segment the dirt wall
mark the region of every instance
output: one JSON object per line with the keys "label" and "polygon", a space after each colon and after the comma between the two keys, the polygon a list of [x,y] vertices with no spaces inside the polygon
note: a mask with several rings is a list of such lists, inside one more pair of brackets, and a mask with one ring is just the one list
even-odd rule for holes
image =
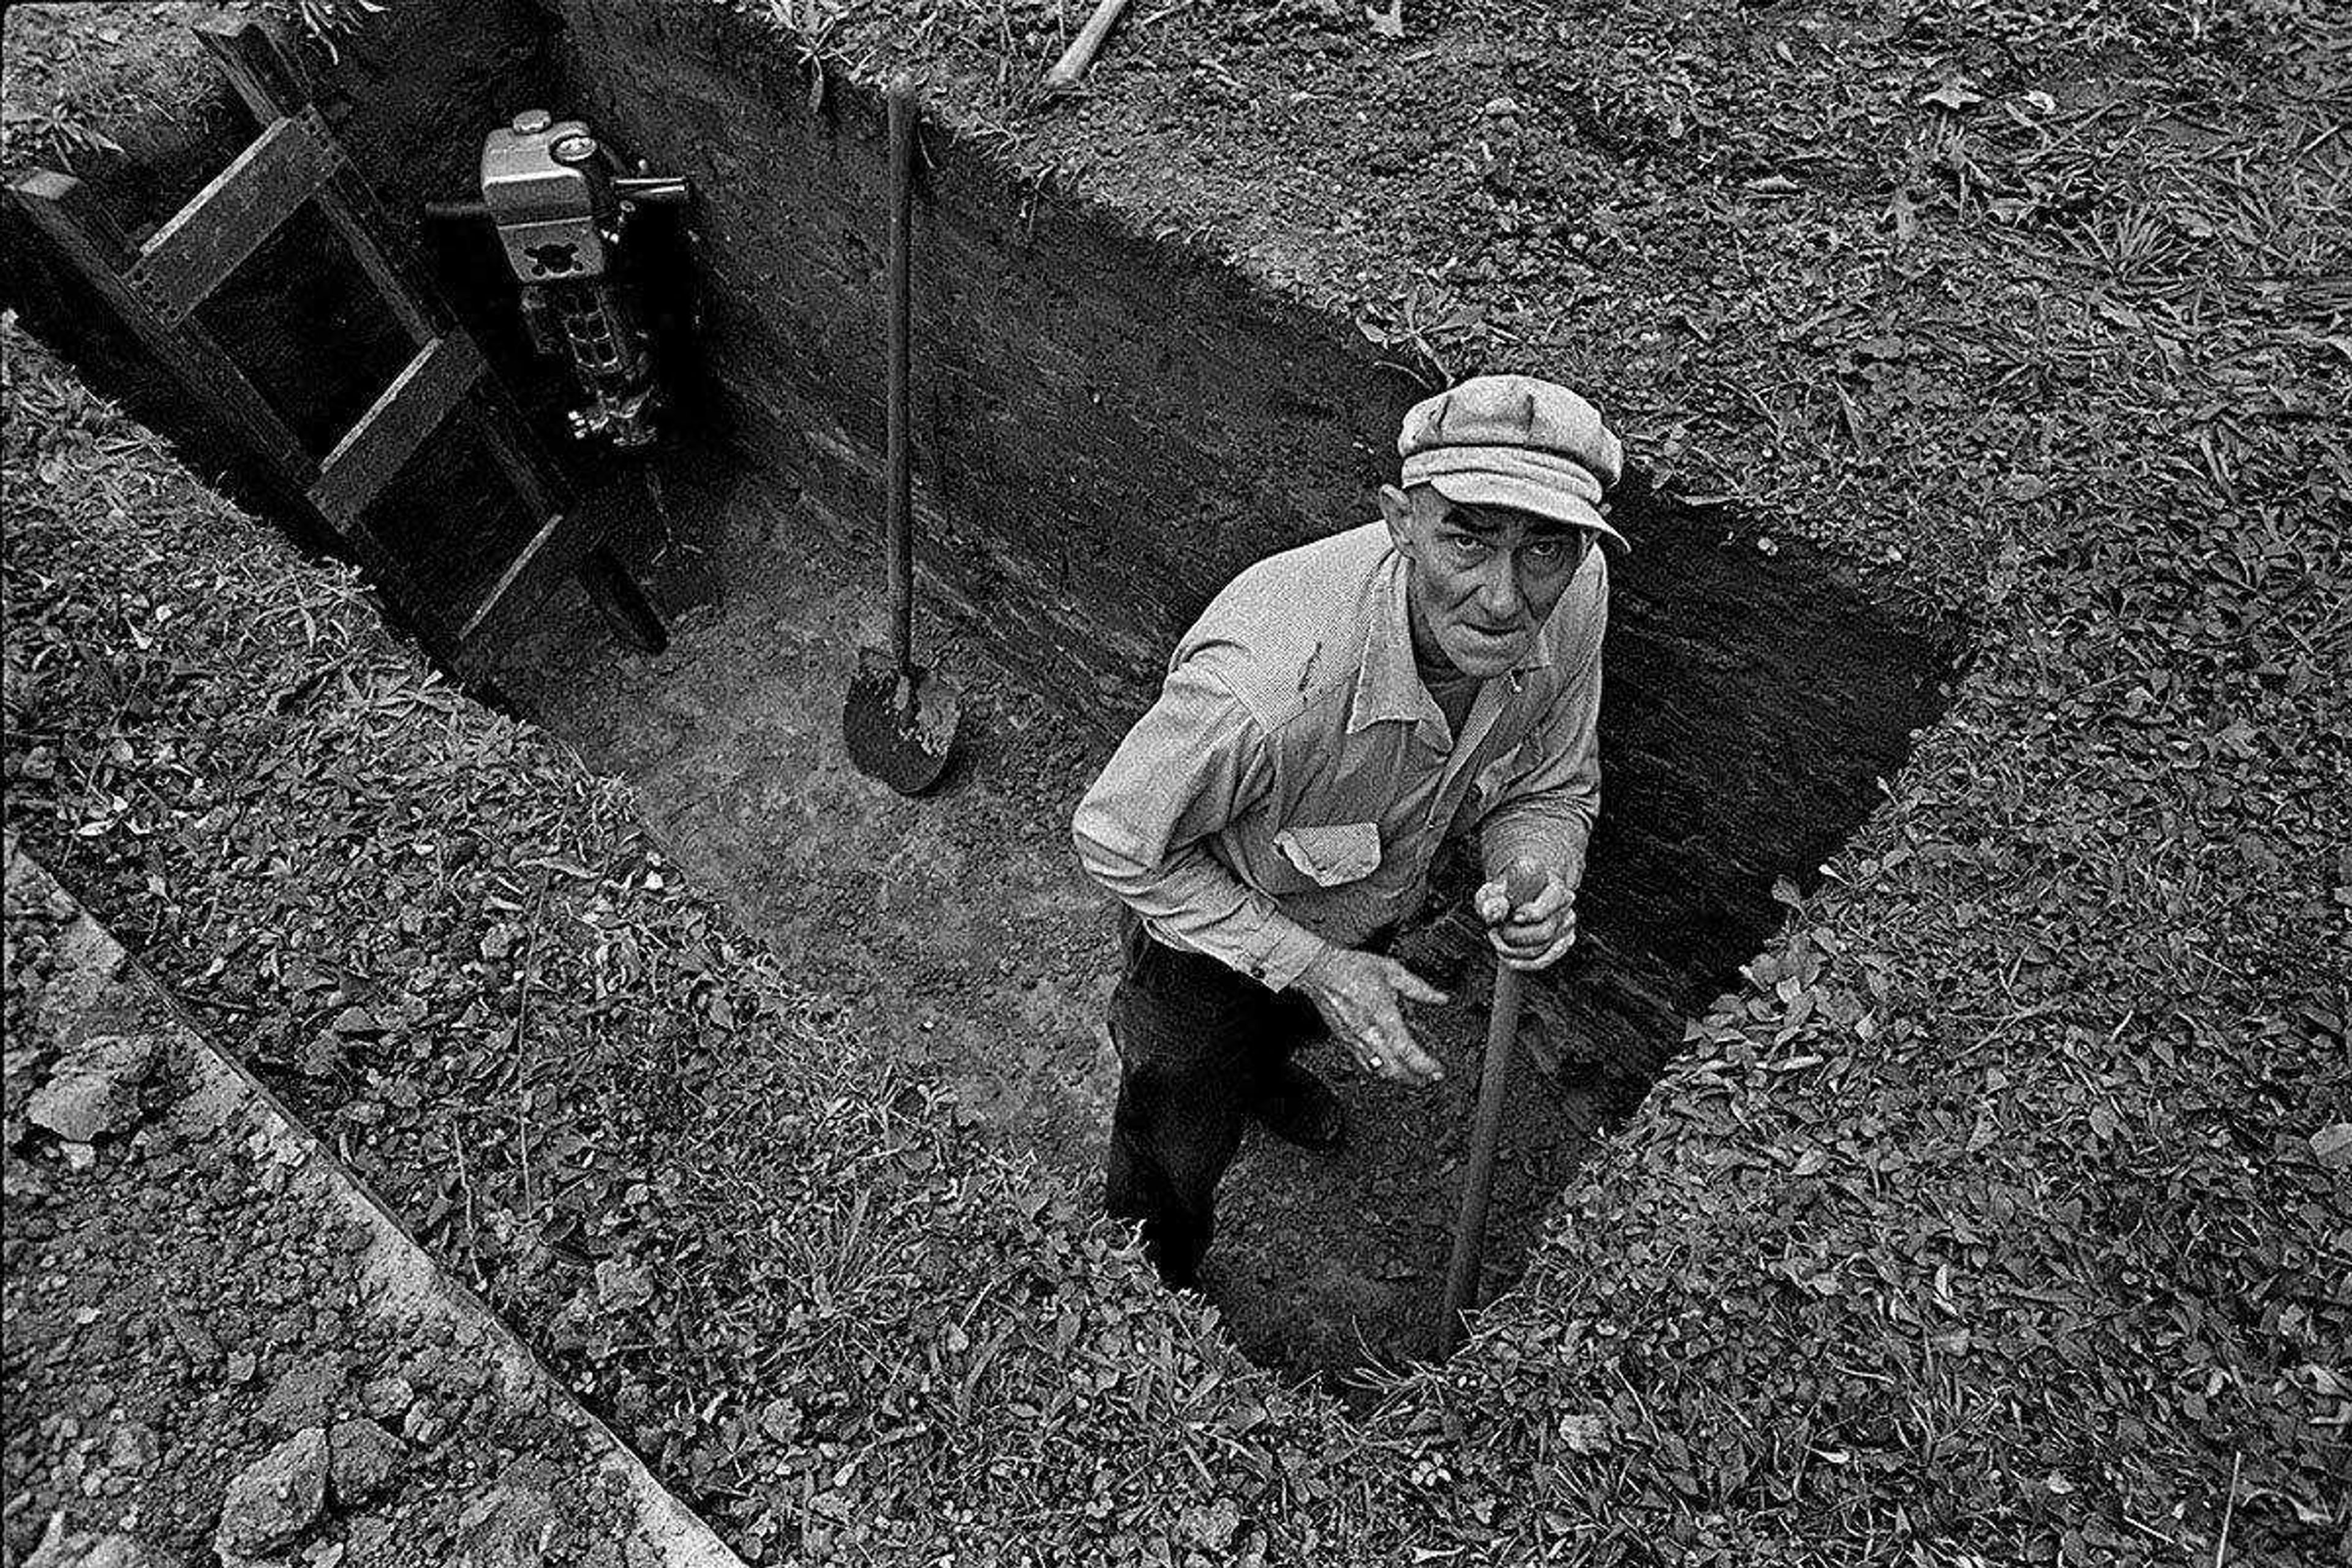
{"label": "dirt wall", "polygon": [[[987,621],[1045,685],[1104,724],[1149,693],[1175,632],[1235,568],[1366,512],[1387,437],[1413,390],[1374,371],[1369,345],[1343,353],[1320,321],[1255,290],[1243,279],[1022,184],[983,150],[937,131],[926,126],[916,221],[913,406],[923,554],[939,584]],[[564,5],[573,101],[633,154],[694,181],[709,375],[744,455],[797,484],[855,531],[875,525],[883,415],[880,276],[886,168],[880,108],[872,92],[812,74],[757,23],[701,4],[580,2]]]}
{"label": "dirt wall", "polygon": [[[920,552],[931,589],[984,625],[1017,664],[1095,724],[1122,727],[1155,691],[1167,647],[1222,583],[1253,560],[1370,516],[1402,411],[1423,390],[1387,367],[1347,322],[1301,309],[1240,272],[1015,176],[988,146],[929,123],[923,136],[915,234],[914,404]],[[1711,988],[1777,916],[1768,892],[1776,874],[1807,874],[1878,800],[1872,780],[1897,767],[1913,728],[1937,711],[1943,661],[1930,638],[1890,622],[1820,559],[1792,545],[1768,555],[1721,521],[1654,501],[1633,485],[1621,514],[1641,547],[1618,574],[1604,742],[1609,801],[1588,899],[1597,923],[1655,954],[1669,993]],[[884,137],[877,96],[818,71],[767,25],[696,0],[562,0],[570,100],[639,156],[693,180],[708,381],[739,451],[834,520],[845,549],[871,549],[880,486]]]}

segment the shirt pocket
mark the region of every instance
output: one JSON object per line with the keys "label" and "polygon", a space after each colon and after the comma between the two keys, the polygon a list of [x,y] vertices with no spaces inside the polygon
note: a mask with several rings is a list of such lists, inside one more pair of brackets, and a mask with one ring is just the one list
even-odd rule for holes
{"label": "shirt pocket", "polygon": [[1379,826],[1375,821],[1285,828],[1275,835],[1274,845],[1286,861],[1315,886],[1332,889],[1358,881],[1370,875],[1381,864],[1381,849]]}

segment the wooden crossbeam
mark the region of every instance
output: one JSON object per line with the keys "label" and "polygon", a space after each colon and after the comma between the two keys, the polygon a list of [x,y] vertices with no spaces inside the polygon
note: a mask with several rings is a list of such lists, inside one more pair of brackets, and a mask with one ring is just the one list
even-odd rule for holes
{"label": "wooden crossbeam", "polygon": [[189,321],[175,327],[162,321],[121,275],[131,248],[112,218],[79,180],[53,171],[37,171],[16,180],[11,188],[17,204],[71,268],[93,288],[155,359],[169,369],[207,413],[226,421],[268,466],[273,476],[299,494],[316,467],[291,428],[215,342]]}
{"label": "wooden crossbeam", "polygon": [[176,326],[224,284],[234,271],[329,183],[342,161],[339,150],[316,121],[314,111],[278,120],[147,241],[125,277],[164,324]]}
{"label": "wooden crossbeam", "polygon": [[423,444],[465,398],[486,371],[484,361],[469,336],[455,334],[436,339],[420,350],[329,454],[310,490],[310,502],[340,528],[345,527],[382,492]]}
{"label": "wooden crossbeam", "polygon": [[458,637],[467,644],[512,630],[507,624],[521,610],[540,604],[566,577],[579,572],[589,556],[613,536],[643,531],[654,503],[646,479],[632,475],[579,498],[572,511],[551,515],[502,572],[463,624]]}

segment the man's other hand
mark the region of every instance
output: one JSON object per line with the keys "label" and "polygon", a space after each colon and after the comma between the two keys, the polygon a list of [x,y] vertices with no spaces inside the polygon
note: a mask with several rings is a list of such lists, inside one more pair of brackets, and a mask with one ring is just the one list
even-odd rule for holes
{"label": "man's other hand", "polygon": [[1519,972],[1535,972],[1554,964],[1574,943],[1577,930],[1572,890],[1556,872],[1522,860],[1510,868],[1511,873],[1541,876],[1542,891],[1530,900],[1513,906],[1505,879],[1496,879],[1479,887],[1474,895],[1475,910],[1488,928],[1489,938],[1502,963]]}
{"label": "man's other hand", "polygon": [[1443,1066],[1419,1047],[1403,1018],[1399,999],[1442,1005],[1447,996],[1392,958],[1335,945],[1303,970],[1294,987],[1312,1000],[1333,1037],[1369,1072],[1391,1081],[1416,1086],[1432,1084],[1444,1077]]}

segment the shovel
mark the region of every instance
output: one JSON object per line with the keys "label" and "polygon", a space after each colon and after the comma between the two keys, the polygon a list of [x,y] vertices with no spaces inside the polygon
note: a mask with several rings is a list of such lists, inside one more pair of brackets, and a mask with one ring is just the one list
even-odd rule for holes
{"label": "shovel", "polygon": [[[1449,1355],[1459,1342],[1475,1292],[1481,1269],[1486,1217],[1522,1002],[1522,973],[1498,962],[1476,1110],[1445,1289],[1444,1312],[1439,1328],[1439,1354]],[[1531,867],[1520,866],[1510,871],[1505,892],[1514,910],[1541,896],[1548,879]]]}
{"label": "shovel", "polygon": [[888,654],[870,647],[860,649],[860,668],[849,685],[844,710],[844,732],[850,757],[858,770],[908,795],[918,795],[936,783],[947,766],[960,724],[961,709],[955,690],[915,664],[912,658],[913,572],[908,414],[911,187],[917,100],[912,79],[903,76],[893,81],[887,96],[890,172],[890,204],[887,234],[887,349],[886,518],[891,645]]}

